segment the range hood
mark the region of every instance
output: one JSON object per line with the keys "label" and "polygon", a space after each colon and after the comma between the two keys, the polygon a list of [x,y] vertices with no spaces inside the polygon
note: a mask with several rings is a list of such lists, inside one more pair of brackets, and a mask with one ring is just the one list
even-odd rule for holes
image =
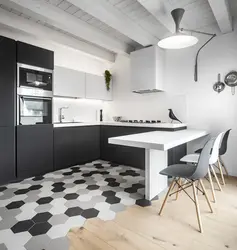
{"label": "range hood", "polygon": [[155,45],[132,52],[130,56],[131,58],[131,88],[132,92],[140,94],[152,93],[156,92],[160,92],[164,91],[164,78],[165,54],[164,50]]}

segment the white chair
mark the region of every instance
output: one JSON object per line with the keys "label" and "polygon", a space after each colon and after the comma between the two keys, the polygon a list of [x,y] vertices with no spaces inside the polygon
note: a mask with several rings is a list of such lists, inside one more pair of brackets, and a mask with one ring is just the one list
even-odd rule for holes
{"label": "white chair", "polygon": [[[215,171],[213,167],[213,165],[217,163],[219,159],[219,149],[221,144],[222,138],[225,132],[221,132],[216,138],[212,148],[211,155],[209,161],[208,177],[210,182],[213,199],[214,202],[216,202],[216,198],[213,184],[212,179],[211,173],[213,174],[218,186],[219,190],[222,191],[222,189],[219,181]],[[180,159],[180,161],[184,162],[189,163],[197,164],[200,156],[200,154],[195,153],[197,154],[191,154],[187,155]]]}

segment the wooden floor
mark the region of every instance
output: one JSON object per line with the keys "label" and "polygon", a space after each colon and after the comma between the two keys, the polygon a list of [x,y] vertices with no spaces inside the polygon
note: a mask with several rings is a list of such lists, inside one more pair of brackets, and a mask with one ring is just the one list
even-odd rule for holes
{"label": "wooden floor", "polygon": [[[158,215],[162,200],[153,202],[152,206],[144,208],[135,205],[120,213],[118,213],[116,218],[112,221],[102,221],[98,219],[94,219],[88,220],[82,228],[74,228],[67,234],[70,242],[70,250],[99,250],[97,249],[110,250],[116,249],[123,250],[155,250],[164,249],[168,250],[172,249],[183,250],[211,250],[232,249],[237,250],[237,179],[229,178],[225,187],[223,187],[223,192],[216,191],[217,203],[212,203],[214,214],[210,214],[208,206],[203,195],[198,194],[204,230],[203,234],[199,233],[194,203],[183,193],[180,194],[178,201],[175,201],[175,196],[170,198],[165,207],[162,216]],[[211,193],[208,183],[204,182],[210,198],[211,200]],[[190,195],[192,190],[189,189]]]}

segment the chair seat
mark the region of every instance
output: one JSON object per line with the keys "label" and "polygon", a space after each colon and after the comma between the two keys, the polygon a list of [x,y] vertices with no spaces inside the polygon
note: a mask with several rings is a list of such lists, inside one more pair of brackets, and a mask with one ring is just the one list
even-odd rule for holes
{"label": "chair seat", "polygon": [[175,165],[170,165],[169,167],[164,169],[161,171],[160,172],[161,175],[163,175],[175,177],[188,178],[192,176],[196,169],[196,166],[184,164],[173,164]]}
{"label": "chair seat", "polygon": [[202,150],[202,148],[198,149],[195,151],[195,153],[200,154]]}
{"label": "chair seat", "polygon": [[198,163],[198,162],[200,155],[201,154],[189,154],[185,156],[180,159],[181,162],[194,163]]}

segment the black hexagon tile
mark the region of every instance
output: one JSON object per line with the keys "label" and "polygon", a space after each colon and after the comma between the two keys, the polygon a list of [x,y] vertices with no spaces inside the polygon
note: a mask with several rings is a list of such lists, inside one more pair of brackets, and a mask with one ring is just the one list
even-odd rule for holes
{"label": "black hexagon tile", "polygon": [[78,198],[79,196],[79,195],[75,193],[71,193],[66,195],[65,194],[64,199],[69,200],[74,200]]}
{"label": "black hexagon tile", "polygon": [[50,203],[53,199],[52,197],[43,197],[38,200],[37,201],[38,204],[41,205]]}
{"label": "black hexagon tile", "polygon": [[36,223],[40,223],[48,221],[52,216],[53,215],[48,212],[42,212],[44,213],[39,213],[32,218],[32,222],[33,221]]}
{"label": "black hexagon tile", "polygon": [[29,230],[29,232],[32,236],[36,236],[44,234],[46,234],[52,226],[51,224],[47,222],[42,222],[44,223],[37,223],[32,226]]}
{"label": "black hexagon tile", "polygon": [[34,225],[34,222],[31,220],[25,220],[23,221],[18,222],[10,229],[15,233],[19,233],[27,231]]}
{"label": "black hexagon tile", "polygon": [[19,208],[25,204],[25,202],[23,201],[16,201],[12,202],[5,207],[10,210],[10,209],[14,209]]}
{"label": "black hexagon tile", "polygon": [[87,209],[83,211],[81,215],[83,215],[81,216],[85,218],[88,219],[92,218],[97,217],[97,216],[99,212],[99,211],[93,208],[89,208],[91,209]]}
{"label": "black hexagon tile", "polygon": [[68,217],[71,217],[81,215],[81,214],[83,211],[84,210],[79,207],[73,207],[68,209],[67,209],[65,213]]}

